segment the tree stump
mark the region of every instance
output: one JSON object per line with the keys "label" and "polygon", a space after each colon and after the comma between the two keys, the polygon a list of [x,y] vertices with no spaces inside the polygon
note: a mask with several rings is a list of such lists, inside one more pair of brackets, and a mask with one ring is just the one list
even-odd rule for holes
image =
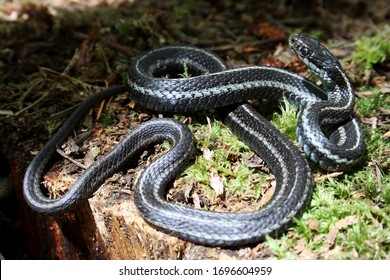
{"label": "tree stump", "polygon": [[[102,187],[95,195],[74,211],[70,213],[54,216],[50,216],[34,213],[26,204],[21,193],[23,173],[21,168],[12,168],[12,175],[14,179],[16,194],[19,205],[21,223],[28,237],[29,254],[32,258],[45,259],[109,259],[116,260],[125,259],[140,260],[163,259],[251,259],[265,258],[270,256],[270,252],[267,246],[263,244],[253,247],[231,249],[211,248],[193,244],[157,230],[145,222],[138,212],[134,203],[134,198],[132,191],[120,190],[111,186]],[[20,166],[14,162],[13,167]]]}

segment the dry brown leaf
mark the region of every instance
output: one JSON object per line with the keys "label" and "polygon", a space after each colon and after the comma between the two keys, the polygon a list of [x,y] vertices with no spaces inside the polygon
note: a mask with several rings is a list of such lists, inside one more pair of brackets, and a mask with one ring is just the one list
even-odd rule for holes
{"label": "dry brown leaf", "polygon": [[259,52],[259,48],[255,47],[250,44],[244,44],[242,47],[242,52],[247,53],[252,53]]}
{"label": "dry brown leaf", "polygon": [[101,154],[101,152],[100,148],[96,146],[92,146],[84,158],[84,164],[85,166],[89,166],[93,163],[94,163],[97,156]]}
{"label": "dry brown leaf", "polygon": [[357,191],[353,193],[351,197],[355,199],[364,199],[365,197],[364,193],[359,191]]}
{"label": "dry brown leaf", "polygon": [[299,239],[295,247],[294,246],[294,250],[298,253],[301,253],[305,248],[306,241],[305,238],[300,238],[302,239]]}
{"label": "dry brown leaf", "polygon": [[308,220],[307,222],[306,220],[306,223],[309,227],[312,231],[313,230],[318,231],[319,229],[319,222],[316,220]]}
{"label": "dry brown leaf", "polygon": [[300,254],[299,252],[299,258],[305,260],[314,260],[318,259],[319,255],[306,248],[304,248]]}
{"label": "dry brown leaf", "polygon": [[71,137],[67,140],[66,145],[66,146],[63,150],[63,151],[66,155],[70,155],[71,153],[75,153],[79,151],[80,149],[78,145],[76,144],[75,140]]}
{"label": "dry brown leaf", "polygon": [[219,196],[223,194],[224,192],[223,180],[222,179],[218,174],[211,174],[210,181],[210,185],[215,191],[217,196]]}
{"label": "dry brown leaf", "polygon": [[378,76],[373,79],[373,80],[376,86],[380,88],[390,87],[390,85],[387,80],[386,76]]}
{"label": "dry brown leaf", "polygon": [[336,238],[339,231],[340,230],[336,227],[335,227],[331,229],[328,234],[326,238],[326,242],[328,246],[328,247],[332,247],[334,244]]}
{"label": "dry brown leaf", "polygon": [[208,160],[213,161],[214,157],[214,152],[208,149],[209,148],[204,148],[203,150],[202,148],[203,156],[204,158]]}
{"label": "dry brown leaf", "polygon": [[380,111],[381,115],[384,115],[389,116],[390,114],[390,109],[381,107],[379,107],[379,113]]}
{"label": "dry brown leaf", "polygon": [[268,38],[273,39],[284,39],[286,36],[282,30],[281,30],[277,27],[272,25],[268,22],[256,22],[258,23],[253,23],[250,27],[250,32],[251,30],[252,34],[258,37]]}
{"label": "dry brown leaf", "polygon": [[336,223],[335,227],[331,229],[326,238],[328,246],[331,247],[333,246],[338,233],[340,229],[343,229],[351,225],[358,223],[358,219],[356,215],[350,215],[352,216],[348,216],[340,220]]}
{"label": "dry brown leaf", "polygon": [[276,187],[276,186],[272,184],[271,186],[265,193],[261,198],[261,199],[259,203],[260,207],[262,207],[268,203],[271,199],[275,191]]}
{"label": "dry brown leaf", "polygon": [[326,259],[336,259],[342,252],[342,247],[337,245],[333,248],[333,249],[323,253],[323,257]]}
{"label": "dry brown leaf", "polygon": [[277,59],[276,59],[273,57],[269,57],[267,58],[262,60],[262,61],[261,65],[266,66],[268,66],[282,68],[285,66],[282,62]]}
{"label": "dry brown leaf", "polygon": [[267,165],[266,164],[262,158],[257,155],[257,154],[254,153],[250,155],[245,157],[244,159],[245,163],[248,167],[255,168],[263,168]]}
{"label": "dry brown leaf", "polygon": [[356,224],[358,223],[358,219],[356,215],[350,215],[352,216],[348,216],[338,221],[335,226],[339,229],[342,229],[354,224]]}
{"label": "dry brown leaf", "polygon": [[196,183],[195,179],[190,180],[188,183],[185,184],[184,189],[184,195],[187,202],[188,202],[189,197],[190,199],[190,194],[194,187]]}
{"label": "dry brown leaf", "polygon": [[369,240],[364,240],[363,242],[367,245],[372,249],[377,249],[378,246],[379,245],[372,242]]}
{"label": "dry brown leaf", "polygon": [[129,103],[127,105],[130,109],[134,109],[136,105],[136,102],[135,101],[131,99]]}
{"label": "dry brown leaf", "polygon": [[102,135],[102,134],[104,130],[104,126],[102,125],[96,125],[94,131],[93,130],[93,135],[94,137]]}
{"label": "dry brown leaf", "polygon": [[356,95],[361,98],[369,98],[373,96],[373,92],[371,91],[356,91]]}
{"label": "dry brown leaf", "polygon": [[201,209],[200,200],[200,199],[197,193],[193,193],[192,196],[193,201],[194,205],[194,208],[197,209]]}

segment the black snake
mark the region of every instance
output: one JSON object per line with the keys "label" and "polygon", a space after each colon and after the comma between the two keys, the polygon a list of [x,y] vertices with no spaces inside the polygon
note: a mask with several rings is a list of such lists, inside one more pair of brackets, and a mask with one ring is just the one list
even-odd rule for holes
{"label": "black snake", "polygon": [[[325,88],[320,88],[306,78],[282,69],[259,66],[229,69],[221,59],[210,53],[193,47],[179,46],[160,47],[142,54],[130,67],[127,77],[127,85],[114,87],[95,94],[81,104],[55,135],[30,163],[24,178],[24,196],[31,208],[39,212],[50,214],[67,211],[76,207],[82,201],[93,195],[104,181],[119,169],[129,159],[150,145],[166,140],[171,143],[171,150],[148,167],[139,178],[135,193],[135,202],[141,214],[147,222],[166,232],[196,243],[212,246],[231,246],[247,244],[263,239],[265,235],[282,231],[298,215],[304,210],[311,197],[313,186],[312,175],[307,163],[297,148],[281,133],[248,104],[242,102],[255,98],[279,99],[285,97],[300,108],[297,130],[298,140],[307,156],[322,168],[329,170],[348,169],[360,160],[364,150],[363,135],[361,128],[353,113],[355,98],[349,79],[336,58],[313,38],[300,34],[292,34],[289,40],[290,46],[297,55],[322,82]],[[275,175],[277,187],[269,203],[257,211],[246,213],[219,213],[194,209],[168,202],[164,197],[166,185],[185,167],[194,150],[193,136],[185,125],[173,119],[153,119],[132,130],[110,153],[98,160],[82,174],[67,193],[57,200],[50,199],[43,194],[40,184],[43,173],[50,159],[56,152],[56,148],[64,142],[83,115],[94,105],[107,97],[126,91],[138,103],[150,109],[160,111],[191,111],[228,106],[224,121],[229,128],[262,157]],[[193,77],[179,79],[178,74],[183,72],[184,63]],[[168,73],[171,79],[163,78]]]}

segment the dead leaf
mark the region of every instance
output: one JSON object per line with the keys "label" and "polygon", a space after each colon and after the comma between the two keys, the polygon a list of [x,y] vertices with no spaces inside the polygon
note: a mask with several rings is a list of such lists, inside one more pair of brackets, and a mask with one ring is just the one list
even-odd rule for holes
{"label": "dead leaf", "polygon": [[348,216],[340,220],[336,223],[335,227],[331,229],[326,238],[328,246],[331,247],[333,246],[338,233],[340,229],[343,229],[351,225],[358,223],[358,219],[356,215],[350,215],[352,216]]}
{"label": "dead leaf", "polygon": [[195,179],[192,179],[191,181],[185,184],[184,191],[184,196],[187,202],[188,202],[188,200],[190,196],[190,194],[194,187],[196,182]]}
{"label": "dead leaf", "polygon": [[242,50],[241,51],[245,53],[254,53],[259,52],[259,49],[257,47],[253,47],[251,44],[246,44],[242,46]]}
{"label": "dead leaf", "polygon": [[385,108],[381,107],[379,107],[379,112],[383,115],[389,116],[390,114],[390,109]]}
{"label": "dead leaf", "polygon": [[358,97],[363,98],[369,98],[373,96],[373,92],[371,91],[357,91],[355,92]]}
{"label": "dead leaf", "polygon": [[285,66],[282,62],[277,59],[276,59],[273,57],[269,57],[267,58],[262,60],[262,61],[261,65],[274,67],[283,68]]}
{"label": "dead leaf", "polygon": [[266,164],[263,159],[256,154],[254,153],[251,154],[251,155],[244,158],[245,163],[248,167],[255,168],[263,168],[267,165]]}
{"label": "dead leaf", "polygon": [[126,106],[130,108],[130,109],[134,109],[136,105],[136,102],[134,100],[130,100],[130,101]]}
{"label": "dead leaf", "polygon": [[375,244],[369,240],[364,240],[363,242],[367,245],[372,249],[377,249],[378,245],[379,244]]}
{"label": "dead leaf", "polygon": [[373,80],[375,84],[378,88],[381,88],[390,87],[389,81],[388,83],[386,77],[387,76],[378,76],[373,79]]}
{"label": "dead leaf", "polygon": [[313,230],[318,231],[319,229],[319,224],[318,220],[308,220],[307,222],[306,220],[306,223],[309,227],[312,231]]}
{"label": "dead leaf", "polygon": [[272,185],[272,183],[270,188],[268,188],[268,189],[263,196],[262,196],[260,201],[259,202],[260,207],[262,207],[268,203],[271,199],[275,191],[276,187],[276,185]]}
{"label": "dead leaf", "polygon": [[250,26],[250,30],[252,34],[258,37],[262,37],[272,39],[284,39],[286,36],[283,31],[276,27],[277,26],[273,26],[268,22],[258,22],[256,23],[255,23]]}
{"label": "dead leaf", "polygon": [[211,174],[210,182],[210,186],[215,190],[217,196],[219,196],[223,194],[224,192],[223,180],[222,179],[218,174]]}
{"label": "dead leaf", "polygon": [[213,161],[214,157],[214,152],[209,150],[208,148],[206,148],[202,149],[202,150],[204,158],[208,160]]}
{"label": "dead leaf", "polygon": [[328,247],[332,247],[334,244],[336,238],[339,231],[340,230],[336,227],[335,227],[331,229],[328,234],[326,238],[326,242],[328,246]]}
{"label": "dead leaf", "polygon": [[300,238],[302,239],[299,239],[295,247],[296,248],[294,248],[297,253],[301,253],[305,248],[306,241],[305,238]]}
{"label": "dead leaf", "polygon": [[71,153],[75,153],[79,151],[79,147],[76,143],[73,138],[70,137],[67,141],[67,145],[66,146],[63,150],[66,155],[70,155]]}
{"label": "dead leaf", "polygon": [[342,252],[342,247],[337,245],[333,248],[333,249],[323,253],[323,257],[326,259],[336,259]]}
{"label": "dead leaf", "polygon": [[84,159],[84,164],[85,166],[89,166],[93,163],[94,163],[97,156],[101,154],[101,151],[99,147],[97,146],[92,146],[85,156]]}
{"label": "dead leaf", "polygon": [[364,199],[365,197],[364,193],[359,191],[354,192],[351,196],[352,198],[357,199]]}
{"label": "dead leaf", "polygon": [[94,137],[99,136],[103,133],[104,129],[104,126],[102,125],[96,125],[94,131],[93,130],[93,135]]}
{"label": "dead leaf", "polygon": [[194,204],[194,208],[197,209],[201,209],[200,199],[198,194],[194,192],[192,195],[193,202]]}
{"label": "dead leaf", "polygon": [[299,259],[306,260],[314,260],[318,259],[318,255],[309,249],[305,248],[303,248],[303,249],[299,254]]}
{"label": "dead leaf", "polygon": [[342,229],[354,224],[356,224],[358,223],[358,219],[356,215],[350,215],[352,216],[348,216],[340,220],[336,223],[336,227],[339,229]]}

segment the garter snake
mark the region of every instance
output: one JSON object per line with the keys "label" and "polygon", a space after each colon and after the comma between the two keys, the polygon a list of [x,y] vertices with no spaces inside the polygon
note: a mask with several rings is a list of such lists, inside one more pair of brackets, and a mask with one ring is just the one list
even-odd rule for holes
{"label": "garter snake", "polygon": [[[144,219],[158,229],[196,243],[212,246],[233,246],[246,244],[262,240],[265,235],[280,232],[288,226],[293,218],[304,210],[311,197],[313,182],[310,168],[298,149],[281,133],[248,104],[242,102],[255,98],[279,99],[284,97],[300,107],[297,131],[298,140],[308,158],[326,170],[348,169],[360,160],[364,149],[362,129],[353,114],[354,104],[354,93],[348,78],[337,59],[314,38],[295,33],[290,36],[289,43],[293,51],[323,83],[323,88],[301,76],[282,69],[259,66],[231,69],[218,57],[201,49],[183,46],[160,47],[144,53],[133,62],[127,74],[127,85],[114,87],[95,94],[81,104],[55,135],[30,163],[24,178],[24,197],[31,208],[39,212],[50,214],[69,211],[93,194],[105,180],[120,168],[130,158],[150,145],[166,140],[171,143],[172,149],[150,165],[142,174],[138,180],[135,192],[135,203]],[[220,107],[225,111],[224,121],[229,128],[262,157],[275,175],[277,188],[270,201],[259,210],[246,213],[218,213],[190,208],[169,202],[164,198],[166,185],[172,181],[187,163],[194,149],[193,136],[185,125],[173,119],[153,119],[133,129],[110,153],[98,160],[81,175],[65,195],[53,201],[43,194],[40,184],[43,173],[58,146],[63,143],[82,116],[95,104],[108,97],[126,91],[139,104],[151,110],[185,112]],[[178,74],[183,72],[184,63],[193,77],[179,79]],[[170,79],[161,77],[169,73]]]}

